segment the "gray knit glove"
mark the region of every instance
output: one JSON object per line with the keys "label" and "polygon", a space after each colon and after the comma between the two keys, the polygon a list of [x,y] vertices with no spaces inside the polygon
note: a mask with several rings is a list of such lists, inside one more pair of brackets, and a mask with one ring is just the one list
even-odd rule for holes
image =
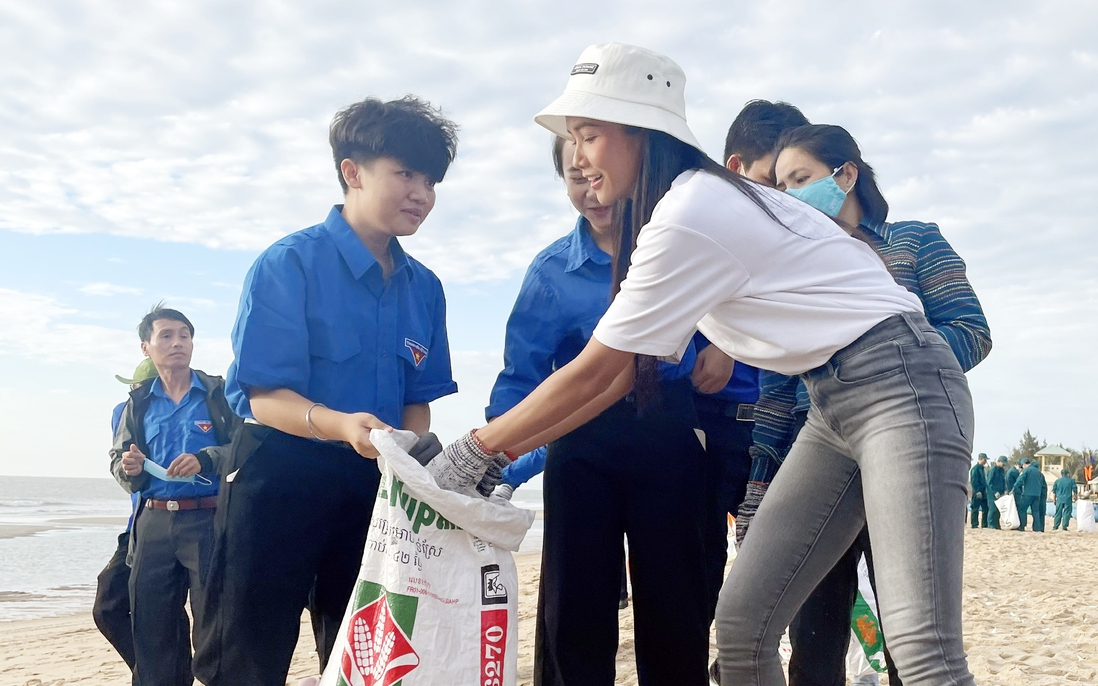
{"label": "gray knit glove", "polygon": [[490,460],[484,475],[478,484],[476,490],[486,498],[492,494],[497,485],[501,482],[503,469],[512,462],[505,454],[500,454]]}
{"label": "gray knit glove", "polygon": [[737,549],[741,547],[751,522],[768,488],[768,483],[751,481],[747,484],[745,497],[738,509],[738,514],[736,518],[736,541]]}
{"label": "gray knit glove", "polygon": [[514,489],[511,485],[505,483],[501,483],[494,489],[494,495],[505,500],[511,501]]}
{"label": "gray knit glove", "polygon": [[486,452],[475,437],[473,432],[469,432],[448,446],[436,457],[427,464],[426,469],[440,488],[471,496],[480,496],[475,489],[485,476],[491,462],[504,454]]}

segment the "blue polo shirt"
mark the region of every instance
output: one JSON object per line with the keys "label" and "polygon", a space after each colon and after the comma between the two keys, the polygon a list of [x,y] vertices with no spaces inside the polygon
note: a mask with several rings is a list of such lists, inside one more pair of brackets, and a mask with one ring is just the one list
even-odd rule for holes
{"label": "blue polo shirt", "polygon": [[227,373],[226,396],[232,409],[241,417],[252,418],[247,389],[289,389],[312,401],[342,412],[369,412],[393,427],[400,428],[404,406],[425,403],[458,391],[452,376],[445,321],[445,300],[441,283],[431,271],[404,253],[395,238],[389,243],[395,269],[386,282],[381,266],[341,216],[342,205],[336,205],[323,223],[287,236],[262,253],[247,274],[231,339],[235,358]]}
{"label": "blue polo shirt", "polygon": [[[149,449],[147,458],[166,468],[182,453],[196,454],[200,449],[217,445],[217,440],[206,401],[206,390],[196,374],[191,372],[191,387],[178,404],[168,396],[159,377],[153,381],[150,391],[150,402],[143,421],[145,441]],[[205,474],[212,484],[172,482],[150,477],[148,486],[142,490],[142,497],[156,499],[174,499],[203,497],[217,495],[219,479],[216,474]]]}
{"label": "blue polo shirt", "polygon": [[[501,415],[519,403],[553,372],[574,359],[585,347],[596,325],[608,308],[611,300],[612,268],[610,255],[600,249],[591,236],[587,220],[581,216],[572,232],[552,244],[536,256],[527,272],[507,324],[504,352],[505,366],[494,385],[486,412],[487,419]],[[691,344],[678,365],[660,363],[661,376],[667,380],[681,379],[691,374],[696,356]]]}

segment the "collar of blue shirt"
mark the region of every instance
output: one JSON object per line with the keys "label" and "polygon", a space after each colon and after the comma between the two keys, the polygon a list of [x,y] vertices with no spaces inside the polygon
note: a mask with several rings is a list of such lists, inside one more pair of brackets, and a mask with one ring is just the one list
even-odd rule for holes
{"label": "collar of blue shirt", "polygon": [[581,215],[577,221],[576,227],[572,232],[565,272],[571,272],[581,268],[588,259],[597,265],[603,266],[611,264],[611,256],[599,248],[590,234],[590,227],[588,221]]}
{"label": "collar of blue shirt", "polygon": [[[154,379],[150,389],[150,394],[171,401],[171,399],[167,394],[159,377]],[[188,392],[198,389],[203,396],[206,392],[205,387],[200,380],[192,368],[191,373],[191,386]]]}
{"label": "collar of blue shirt", "polygon": [[[380,268],[379,263],[342,216],[343,205],[335,205],[331,210],[324,225],[355,279],[359,279],[372,267],[376,265]],[[394,274],[408,267],[408,258],[396,239],[390,239],[390,247],[394,264]]]}

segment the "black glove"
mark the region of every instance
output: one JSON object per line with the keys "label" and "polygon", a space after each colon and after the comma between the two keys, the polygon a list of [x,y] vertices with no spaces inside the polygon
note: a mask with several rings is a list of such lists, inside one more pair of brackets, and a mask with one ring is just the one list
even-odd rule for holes
{"label": "black glove", "polygon": [[407,453],[423,466],[425,466],[435,457],[442,452],[443,447],[435,434],[428,432],[419,437],[415,445],[413,445]]}
{"label": "black glove", "polygon": [[440,455],[431,461],[426,468],[440,488],[471,496],[479,496],[475,488],[484,477],[490,463],[499,457],[506,457],[501,453],[490,453],[485,451],[473,434],[469,432],[445,448]]}

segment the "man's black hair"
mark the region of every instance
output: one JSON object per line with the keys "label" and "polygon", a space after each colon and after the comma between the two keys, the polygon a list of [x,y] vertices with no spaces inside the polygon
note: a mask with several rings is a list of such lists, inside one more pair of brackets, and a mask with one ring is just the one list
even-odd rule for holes
{"label": "man's black hair", "polygon": [[562,137],[552,134],[552,156],[556,173],[559,178],[564,179],[565,175],[564,171],[563,150],[563,146],[567,141]]}
{"label": "man's black hair", "polygon": [[360,164],[368,163],[380,157],[394,158],[411,170],[423,173],[434,183],[442,181],[449,166],[455,157],[457,141],[457,125],[443,116],[440,111],[411,95],[387,103],[373,97],[353,104],[337,112],[330,126],[329,138],[340,184],[345,194],[349,190],[340,167],[342,160],[349,159]]}
{"label": "man's black hair", "polygon": [[172,320],[184,323],[187,327],[193,339],[195,331],[193,325],[187,317],[180,312],[174,309],[164,307],[162,301],[153,306],[150,310],[141,320],[137,328],[139,339],[143,342],[149,342],[151,338],[154,322],[158,320]]}
{"label": "man's black hair", "polygon": [[788,129],[809,124],[808,120],[797,107],[785,102],[774,103],[764,100],[752,100],[746,104],[737,116],[730,127],[726,136],[723,163],[733,154],[738,154],[744,166],[749,166],[762,157],[771,153],[781,134]]}

